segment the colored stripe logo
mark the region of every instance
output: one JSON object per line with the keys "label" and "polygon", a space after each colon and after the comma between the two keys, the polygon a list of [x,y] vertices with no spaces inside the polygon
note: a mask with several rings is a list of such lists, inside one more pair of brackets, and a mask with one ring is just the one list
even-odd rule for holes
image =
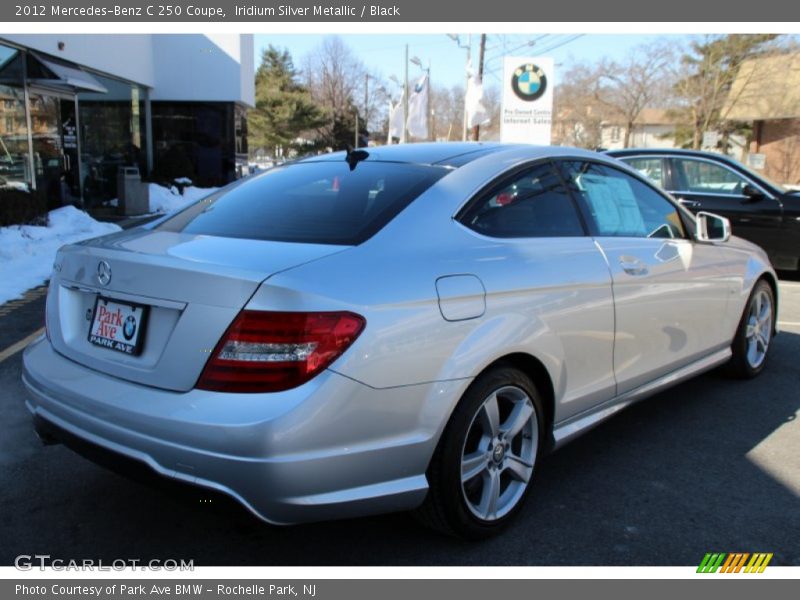
{"label": "colored stripe logo", "polygon": [[766,568],[773,557],[773,553],[706,553],[703,559],[697,569],[697,573],[737,573],[741,572],[746,573],[763,573]]}

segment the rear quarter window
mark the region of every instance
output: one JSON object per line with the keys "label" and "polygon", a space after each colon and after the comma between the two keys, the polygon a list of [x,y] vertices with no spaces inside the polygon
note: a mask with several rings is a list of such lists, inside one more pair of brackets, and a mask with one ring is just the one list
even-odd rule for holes
{"label": "rear quarter window", "polygon": [[215,193],[164,222],[157,229],[203,235],[277,241],[344,245],[357,245],[379,231],[416,198],[451,170],[443,167],[385,162],[360,162],[352,172],[346,162],[321,161],[296,163],[275,168],[261,175],[247,179]]}

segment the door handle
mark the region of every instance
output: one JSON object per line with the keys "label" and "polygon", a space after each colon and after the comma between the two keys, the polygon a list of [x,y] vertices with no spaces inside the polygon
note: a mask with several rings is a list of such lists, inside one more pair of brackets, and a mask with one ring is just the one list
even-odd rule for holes
{"label": "door handle", "polygon": [[619,264],[623,271],[628,274],[634,276],[643,276],[648,274],[649,270],[646,264],[642,260],[632,257],[626,257],[624,256],[619,258]]}
{"label": "door handle", "polygon": [[694,208],[700,208],[702,204],[698,201],[690,200],[682,198],[679,198],[678,201],[680,204],[686,207],[691,209]]}

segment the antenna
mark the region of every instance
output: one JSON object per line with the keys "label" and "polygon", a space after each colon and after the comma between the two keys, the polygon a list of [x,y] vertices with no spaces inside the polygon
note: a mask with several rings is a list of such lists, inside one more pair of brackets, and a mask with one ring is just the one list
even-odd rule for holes
{"label": "antenna", "polygon": [[369,154],[366,150],[354,149],[348,147],[347,153],[345,159],[350,169],[350,172],[354,170],[358,163],[368,158]]}

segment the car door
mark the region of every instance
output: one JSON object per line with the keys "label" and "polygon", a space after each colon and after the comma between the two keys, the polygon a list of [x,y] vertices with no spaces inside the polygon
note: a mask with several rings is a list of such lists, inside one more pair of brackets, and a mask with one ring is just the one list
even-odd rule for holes
{"label": "car door", "polygon": [[783,220],[782,205],[774,196],[754,181],[724,164],[700,157],[671,157],[670,162],[670,178],[666,188],[685,206],[694,212],[707,211],[727,217],[731,222],[733,234],[744,238],[762,247],[773,256],[779,255],[778,246]]}
{"label": "car door", "polygon": [[554,389],[557,401],[555,419],[561,421],[614,397],[616,390],[613,367],[614,308],[610,274],[602,254],[590,236],[577,206],[551,162],[544,160],[503,176],[474,199],[458,216],[458,222],[481,236],[479,243],[470,246],[463,257],[483,283],[487,294],[485,319],[491,320],[502,315],[513,315],[515,325],[504,328],[509,341],[524,336],[525,351],[535,356],[547,356],[554,361]]}
{"label": "car door", "polygon": [[732,286],[726,274],[726,258],[717,247],[693,242],[686,226],[691,219],[680,211],[667,196],[643,180],[612,166],[586,161],[564,161],[560,166],[569,187],[585,214],[596,243],[605,255],[611,272],[615,307],[614,367],[618,393],[624,393],[683,366],[730,343],[728,322],[724,319]]}

